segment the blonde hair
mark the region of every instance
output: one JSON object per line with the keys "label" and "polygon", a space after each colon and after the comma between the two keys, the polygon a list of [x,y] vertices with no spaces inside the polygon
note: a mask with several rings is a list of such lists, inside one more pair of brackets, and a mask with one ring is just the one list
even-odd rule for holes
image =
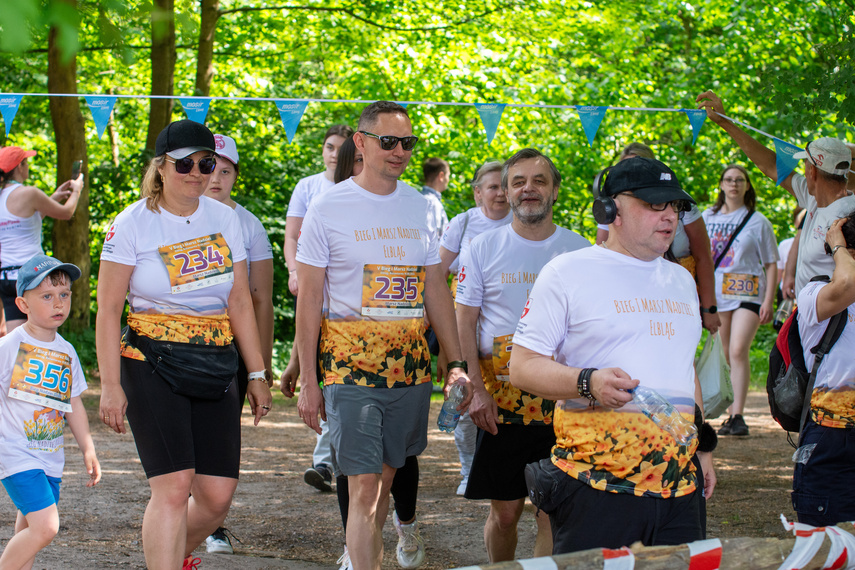
{"label": "blonde hair", "polygon": [[157,213],[160,213],[159,203],[162,198],[164,189],[163,180],[158,168],[164,164],[166,155],[163,155],[152,158],[143,177],[140,188],[141,196],[147,200],[146,206],[150,210]]}
{"label": "blonde hair", "polygon": [[636,156],[655,160],[655,156],[651,148],[646,144],[638,142],[634,142],[627,145],[622,151],[619,158],[621,160],[632,156]]}
{"label": "blonde hair", "polygon": [[497,161],[489,161],[484,164],[477,170],[474,178],[471,183],[473,189],[482,185],[484,177],[491,172],[496,172],[501,174],[502,170],[502,164]]}

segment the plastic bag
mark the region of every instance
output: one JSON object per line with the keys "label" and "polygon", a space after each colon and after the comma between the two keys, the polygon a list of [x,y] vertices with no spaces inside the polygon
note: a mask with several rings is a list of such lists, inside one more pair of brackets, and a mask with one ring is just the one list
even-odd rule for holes
{"label": "plastic bag", "polygon": [[733,403],[734,395],[730,377],[730,368],[726,360],[721,339],[718,333],[714,335],[709,335],[696,365],[696,369],[701,387],[704,405],[705,419],[716,419]]}

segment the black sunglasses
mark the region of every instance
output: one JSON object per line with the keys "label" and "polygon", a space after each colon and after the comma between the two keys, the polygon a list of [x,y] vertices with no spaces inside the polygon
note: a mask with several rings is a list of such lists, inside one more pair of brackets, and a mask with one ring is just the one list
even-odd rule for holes
{"label": "black sunglasses", "polygon": [[[180,159],[174,159],[166,158],[167,161],[174,163],[176,172],[180,174],[188,174],[192,171],[195,161],[188,157]],[[204,157],[198,161],[199,170],[201,174],[206,175],[211,174],[216,168],[216,157]]]}
{"label": "black sunglasses", "polygon": [[403,151],[412,151],[418,140],[417,136],[398,137],[389,135],[385,135],[381,136],[376,134],[365,131],[358,131],[367,136],[378,139],[381,149],[386,151],[393,150],[397,145],[400,140]]}
{"label": "black sunglasses", "polygon": [[636,196],[631,192],[621,192],[621,194],[626,194],[644,202],[651,210],[659,212],[666,210],[669,204],[678,215],[678,219],[682,220],[686,212],[691,211],[691,203],[686,200],[676,200],[660,203],[652,204]]}

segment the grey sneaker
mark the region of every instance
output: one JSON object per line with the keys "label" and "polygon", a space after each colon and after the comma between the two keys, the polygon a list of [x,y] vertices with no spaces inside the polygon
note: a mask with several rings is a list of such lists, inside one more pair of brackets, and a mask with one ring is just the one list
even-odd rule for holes
{"label": "grey sneaker", "polygon": [[397,560],[400,567],[408,569],[412,569],[417,568],[423,564],[425,560],[425,552],[424,545],[419,533],[418,521],[416,520],[409,524],[402,524],[398,518],[397,513],[394,513],[393,519],[395,528],[399,537],[396,549]]}
{"label": "grey sneaker", "polygon": [[744,420],[743,415],[734,415],[730,427],[730,435],[735,436],[749,436],[749,429]]}
{"label": "grey sneaker", "polygon": [[332,480],[332,471],[325,465],[317,465],[306,470],[304,474],[304,481],[311,486],[323,492],[331,492],[332,488],[331,484]]}
{"label": "grey sneaker", "polygon": [[225,533],[227,529],[220,527],[211,535],[206,540],[206,549],[208,553],[235,554],[229,538]]}

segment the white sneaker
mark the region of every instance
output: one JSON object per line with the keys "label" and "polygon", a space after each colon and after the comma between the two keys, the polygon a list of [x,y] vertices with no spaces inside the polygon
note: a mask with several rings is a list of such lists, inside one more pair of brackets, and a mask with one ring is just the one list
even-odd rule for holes
{"label": "white sneaker", "polygon": [[336,563],[340,565],[338,570],[351,570],[351,565],[347,547],[345,546],[343,555],[338,559]]}
{"label": "white sneaker", "polygon": [[456,494],[459,496],[464,496],[468,483],[468,476],[464,478],[463,478],[457,489]]}
{"label": "white sneaker", "polygon": [[233,548],[229,539],[224,532],[227,529],[219,528],[211,535],[206,540],[206,547],[207,553],[211,553],[234,554]]}
{"label": "white sneaker", "polygon": [[411,524],[402,524],[398,518],[397,513],[394,513],[393,519],[395,528],[399,537],[396,549],[398,563],[402,568],[411,569],[417,568],[423,564],[425,560],[425,552],[424,545],[419,533],[418,522],[415,518]]}

